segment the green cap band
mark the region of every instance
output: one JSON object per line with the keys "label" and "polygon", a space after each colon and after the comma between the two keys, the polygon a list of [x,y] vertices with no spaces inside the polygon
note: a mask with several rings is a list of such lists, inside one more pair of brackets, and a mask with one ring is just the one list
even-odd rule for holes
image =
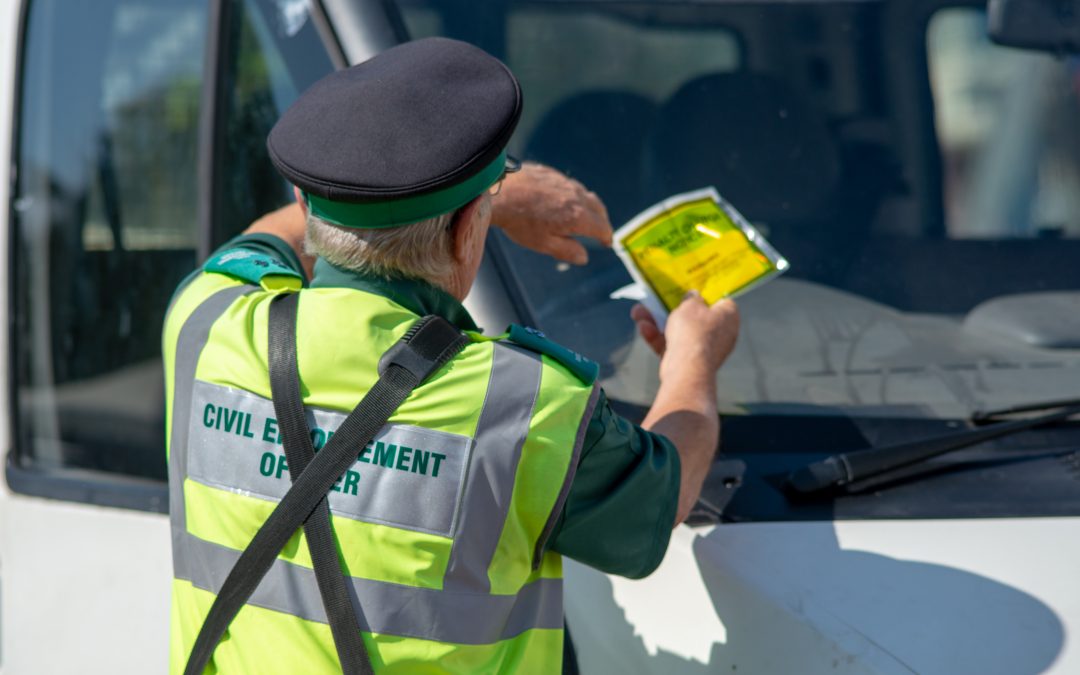
{"label": "green cap band", "polygon": [[507,167],[507,156],[505,151],[477,174],[462,182],[444,189],[420,195],[384,201],[356,203],[330,200],[304,193],[304,198],[311,213],[327,222],[344,227],[363,229],[383,229],[401,226],[432,218],[461,208],[496,183],[503,175]]}

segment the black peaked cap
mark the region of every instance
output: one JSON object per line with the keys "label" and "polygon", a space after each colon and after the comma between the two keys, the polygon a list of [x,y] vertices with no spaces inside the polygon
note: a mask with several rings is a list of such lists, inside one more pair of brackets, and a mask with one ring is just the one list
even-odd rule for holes
{"label": "black peaked cap", "polygon": [[344,202],[373,202],[415,196],[453,186],[472,177],[494,161],[505,148],[521,114],[522,96],[518,81],[504,64],[475,46],[445,38],[427,38],[395,46],[358,65],[331,74],[316,82],[295,101],[271,130],[267,144],[273,164],[287,180],[312,195]]}

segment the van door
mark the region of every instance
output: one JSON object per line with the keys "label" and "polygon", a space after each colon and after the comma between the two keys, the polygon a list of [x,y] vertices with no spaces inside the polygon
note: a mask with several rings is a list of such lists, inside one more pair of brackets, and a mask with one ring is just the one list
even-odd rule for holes
{"label": "van door", "polygon": [[296,0],[26,0],[18,25],[16,88],[13,107],[12,192],[8,200],[6,284],[9,316],[6,487],[0,495],[2,669],[9,673],[153,673],[166,671],[170,567],[160,329],[172,292],[203,256],[290,196],[286,186],[267,161],[264,137],[280,113],[305,87],[343,61],[321,8]]}

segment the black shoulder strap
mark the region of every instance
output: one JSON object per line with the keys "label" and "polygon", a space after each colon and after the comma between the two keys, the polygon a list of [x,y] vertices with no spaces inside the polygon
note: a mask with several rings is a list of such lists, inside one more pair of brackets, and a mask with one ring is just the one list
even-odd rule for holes
{"label": "black shoulder strap", "polygon": [[[413,325],[405,336],[383,356],[379,366],[380,378],[343,422],[329,442],[307,462],[289,490],[257,533],[230,572],[216,598],[194,644],[184,675],[201,675],[219,641],[236,615],[254,591],[294,532],[314,513],[312,522],[329,524],[324,497],[344,472],[355,460],[357,449],[366,446],[394,412],[415,388],[459,353],[469,340],[446,320],[428,315]],[[328,526],[335,575],[327,569],[321,575],[313,541],[312,554],[318,581],[343,667],[349,675],[371,671],[361,642],[359,653],[351,651],[347,657],[342,656],[344,645],[338,631],[359,633],[350,596],[346,606],[338,597],[328,598],[326,589],[340,582],[347,594]],[[292,342],[292,354],[295,359],[295,304],[289,322],[286,335],[277,335]],[[279,310],[271,313],[271,337],[277,331],[283,315]],[[363,670],[349,671],[345,658],[357,658]],[[272,381],[276,412],[278,408],[278,391]],[[352,621],[348,631],[334,621]],[[294,394],[299,398],[297,381]]]}
{"label": "black shoulder strap", "polygon": [[[294,483],[315,455],[306,418],[300,387],[296,343],[296,324],[299,294],[293,293],[274,298],[269,309],[268,362],[273,405],[291,477]],[[327,498],[323,498],[303,526],[312,560],[317,583],[343,672],[347,674],[369,675],[373,673],[359,628],[359,622],[339,563]]]}

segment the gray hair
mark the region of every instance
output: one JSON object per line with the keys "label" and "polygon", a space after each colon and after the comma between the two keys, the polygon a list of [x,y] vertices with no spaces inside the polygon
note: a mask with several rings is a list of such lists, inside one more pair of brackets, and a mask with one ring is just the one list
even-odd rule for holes
{"label": "gray hair", "polygon": [[304,247],[307,254],[321,257],[338,267],[388,278],[405,276],[419,278],[438,286],[443,285],[453,272],[452,239],[449,229],[456,211],[407,225],[383,229],[362,229],[337,226],[308,212]]}

